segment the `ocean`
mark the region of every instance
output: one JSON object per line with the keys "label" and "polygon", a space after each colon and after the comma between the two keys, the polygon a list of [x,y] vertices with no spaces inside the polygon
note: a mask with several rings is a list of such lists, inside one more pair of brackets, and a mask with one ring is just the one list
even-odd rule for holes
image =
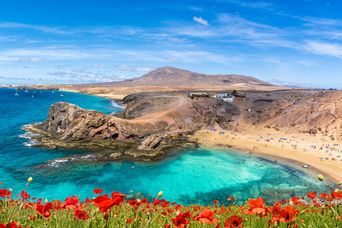
{"label": "ocean", "polygon": [[[93,96],[69,92],[36,90],[27,92],[20,90],[17,97],[14,89],[0,89],[0,182],[3,183],[0,188],[12,188],[17,195],[25,187],[28,177],[33,177],[33,182],[29,184],[26,190],[32,196],[49,200],[58,199],[62,200],[68,196],[75,195],[82,199],[94,197],[92,190],[96,188],[102,188],[106,192],[119,191],[133,197],[143,197],[154,198],[159,191],[163,191],[166,199],[184,204],[212,204],[212,200],[218,200],[223,204],[227,203],[227,196],[234,196],[238,203],[244,203],[248,198],[262,196],[271,203],[276,200],[290,197],[294,195],[304,195],[310,191],[329,191],[333,188],[329,183],[317,181],[316,177],[310,176],[298,170],[247,154],[242,154],[232,150],[224,150],[197,148],[181,151],[177,154],[162,161],[149,163],[125,161],[82,164],[64,162],[59,159],[72,154],[78,154],[91,155],[92,152],[85,150],[74,150],[48,149],[36,147],[22,128],[26,124],[42,121],[47,117],[49,106],[56,102],[63,101],[75,104],[83,108],[95,110],[108,114],[123,110],[116,103],[110,100]],[[48,164],[52,160],[56,161]]]}

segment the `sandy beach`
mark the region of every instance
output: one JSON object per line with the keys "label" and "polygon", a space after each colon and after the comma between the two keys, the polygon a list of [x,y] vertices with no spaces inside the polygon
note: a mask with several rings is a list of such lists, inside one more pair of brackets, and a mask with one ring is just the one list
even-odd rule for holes
{"label": "sandy beach", "polygon": [[320,174],[330,181],[337,184],[342,183],[342,145],[335,142],[331,142],[327,140],[316,137],[312,137],[300,134],[291,134],[271,133],[263,131],[257,131],[244,133],[220,130],[202,130],[195,133],[196,134],[192,137],[204,146],[211,146],[225,148],[229,147],[230,148],[242,151],[250,152],[257,155],[261,155],[268,159],[275,160],[286,163],[288,165],[294,166],[302,171],[316,175],[316,176]]}

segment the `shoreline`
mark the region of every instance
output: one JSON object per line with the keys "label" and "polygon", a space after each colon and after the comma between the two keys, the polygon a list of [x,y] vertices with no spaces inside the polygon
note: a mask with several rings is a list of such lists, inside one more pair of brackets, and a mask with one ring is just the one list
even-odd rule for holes
{"label": "shoreline", "polygon": [[[234,131],[226,131],[224,137],[216,132],[205,130],[201,130],[190,136],[190,138],[194,139],[199,142],[200,146],[203,147],[219,148],[224,149],[230,148],[240,153],[252,153],[252,154],[271,161],[276,161],[280,163],[294,168],[303,172],[317,177],[318,174],[322,174],[329,181],[338,185],[342,184],[342,159],[339,161],[333,161],[319,160],[318,156],[324,157],[325,154],[318,155],[316,152],[312,153],[309,149],[304,149],[305,152],[299,152],[298,149],[282,147],[279,142],[278,145],[274,144],[269,145],[269,143],[262,142],[256,138],[262,135],[266,138],[274,135],[280,138],[284,135],[290,135],[286,133],[282,134],[279,132],[271,132],[267,129],[262,128],[255,132],[244,134]],[[111,100],[117,103],[118,97],[112,97],[111,94],[95,94],[77,90],[65,89],[61,88],[60,91],[72,92],[90,95]],[[314,142],[327,143],[325,140],[315,139],[310,138]],[[236,140],[236,137],[241,137],[241,135],[247,136],[242,140]],[[301,134],[296,134],[295,138],[307,137]],[[214,138],[220,138],[221,142],[219,143],[215,142]],[[199,137],[198,133],[202,134],[204,132],[208,135]],[[227,141],[226,137],[230,135],[233,136]],[[309,168],[303,168],[303,165],[309,165]],[[332,170],[331,163],[336,170],[337,171]],[[273,152],[269,151],[273,148]],[[246,139],[248,136],[250,140]],[[281,153],[285,151],[287,153]],[[311,157],[313,154],[315,157]],[[313,143],[309,141],[308,143]],[[262,132],[262,134],[258,133]],[[335,163],[339,162],[339,164]],[[341,154],[342,156],[342,149]],[[324,163],[326,164],[319,164]]]}
{"label": "shoreline", "polygon": [[324,182],[328,184],[338,185],[336,180],[327,173],[314,167],[310,167],[309,169],[304,169],[301,162],[293,159],[288,159],[280,156],[272,155],[267,155],[261,152],[256,152],[243,150],[238,148],[217,144],[219,145],[208,145],[200,144],[201,149],[202,148],[209,149],[226,150],[228,149],[234,152],[243,154],[244,155],[250,155],[257,158],[260,158],[269,162],[275,163],[302,172],[307,175],[317,179],[317,181],[319,181],[317,178],[317,174],[322,174],[325,178]]}
{"label": "shoreline", "polygon": [[[323,161],[324,163],[318,163],[321,161],[315,156],[308,156],[304,152],[300,152],[295,150],[289,150],[280,146],[262,145],[259,143],[252,140],[254,139],[248,140],[240,137],[243,136],[253,138],[253,136],[235,132],[225,131],[225,135],[220,135],[219,133],[206,130],[199,130],[191,137],[198,141],[201,146],[205,148],[231,149],[239,153],[251,154],[255,156],[259,156],[264,159],[271,161],[275,161],[281,164],[292,167],[298,170],[317,178],[317,181],[319,181],[317,177],[320,174],[324,176],[324,180],[332,183],[338,185],[342,182],[342,161]],[[304,168],[303,165],[309,165],[309,168]]]}

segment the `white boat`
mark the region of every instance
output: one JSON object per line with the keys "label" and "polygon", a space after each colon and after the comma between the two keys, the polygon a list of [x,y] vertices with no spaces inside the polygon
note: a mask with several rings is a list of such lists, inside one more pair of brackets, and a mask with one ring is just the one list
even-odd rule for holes
{"label": "white boat", "polygon": [[19,96],[18,91],[17,93],[17,89],[14,95],[17,96]]}
{"label": "white boat", "polygon": [[59,95],[62,97],[65,95],[61,94]]}
{"label": "white boat", "polygon": [[27,89],[23,92],[27,92],[25,93],[29,92]]}

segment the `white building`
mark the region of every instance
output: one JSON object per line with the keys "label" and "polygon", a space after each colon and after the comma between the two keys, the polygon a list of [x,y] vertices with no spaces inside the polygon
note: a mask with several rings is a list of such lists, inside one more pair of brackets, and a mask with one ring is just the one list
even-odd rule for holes
{"label": "white building", "polygon": [[232,95],[228,93],[224,93],[222,94],[218,94],[214,96],[216,99],[220,99],[224,101],[229,103],[233,102],[235,97]]}

